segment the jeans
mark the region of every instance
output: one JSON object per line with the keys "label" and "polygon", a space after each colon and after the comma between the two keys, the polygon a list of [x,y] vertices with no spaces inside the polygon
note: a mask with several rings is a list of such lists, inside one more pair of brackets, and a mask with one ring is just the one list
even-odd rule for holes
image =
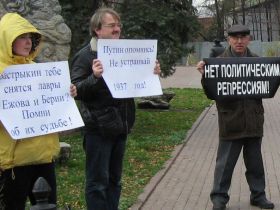
{"label": "jeans", "polygon": [[84,134],[84,148],[86,155],[86,182],[85,193],[87,208],[87,210],[117,210],[118,208],[121,190],[121,179],[123,164],[123,160],[125,151],[127,135],[123,134],[113,138],[105,138],[97,134]]}

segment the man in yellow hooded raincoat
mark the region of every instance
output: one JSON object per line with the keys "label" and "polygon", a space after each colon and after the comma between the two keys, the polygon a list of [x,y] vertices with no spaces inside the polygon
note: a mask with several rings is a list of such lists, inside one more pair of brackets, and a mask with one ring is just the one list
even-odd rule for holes
{"label": "man in yellow hooded raincoat", "polygon": [[[56,183],[54,163],[54,157],[59,153],[59,141],[58,134],[51,134],[18,140],[13,140],[8,133],[0,120],[0,209],[11,210],[24,210],[26,201],[28,196],[32,204],[36,204],[32,194],[32,190],[34,183],[38,177],[44,177],[47,181],[51,188],[51,194],[49,198],[49,203],[56,203]],[[0,75],[7,66],[11,65],[32,63],[37,54],[41,39],[41,34],[31,23],[16,13],[7,13],[0,19]],[[19,47],[23,47],[20,49],[16,49]],[[71,95],[73,95],[72,90],[71,91]]]}

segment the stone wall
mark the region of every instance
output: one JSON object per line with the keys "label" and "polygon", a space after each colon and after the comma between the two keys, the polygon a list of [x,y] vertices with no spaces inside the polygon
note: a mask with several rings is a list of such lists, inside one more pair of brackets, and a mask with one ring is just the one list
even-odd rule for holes
{"label": "stone wall", "polygon": [[0,5],[0,17],[9,12],[17,12],[25,18],[29,20],[43,35],[43,43],[42,50],[40,54],[37,58],[37,62],[59,61],[64,60],[68,60],[70,51],[71,36],[71,32],[70,28],[66,25],[64,20],[61,14],[61,7],[58,0],[1,0]]}

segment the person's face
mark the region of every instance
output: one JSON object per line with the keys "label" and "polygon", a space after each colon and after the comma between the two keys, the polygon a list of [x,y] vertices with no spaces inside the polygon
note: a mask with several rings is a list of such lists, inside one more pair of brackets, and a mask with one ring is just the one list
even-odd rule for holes
{"label": "person's face", "polygon": [[108,13],[106,14],[105,14],[103,18],[101,27],[100,29],[96,29],[95,31],[97,35],[97,38],[102,39],[118,39],[120,38],[121,30],[121,23],[118,21],[119,20],[110,14]]}
{"label": "person's face", "polygon": [[229,36],[228,39],[229,44],[234,51],[235,53],[243,55],[246,51],[246,49],[250,41],[250,35],[241,35],[241,34],[239,35]]}
{"label": "person's face", "polygon": [[26,57],[29,55],[32,48],[32,42],[31,35],[30,33],[26,33],[21,35],[16,38],[12,45],[13,54]]}

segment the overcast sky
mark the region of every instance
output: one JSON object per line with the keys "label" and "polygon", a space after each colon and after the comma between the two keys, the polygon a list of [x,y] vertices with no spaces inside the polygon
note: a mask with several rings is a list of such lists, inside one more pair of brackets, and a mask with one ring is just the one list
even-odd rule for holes
{"label": "overcast sky", "polygon": [[193,0],[193,6],[197,7],[197,6],[201,5],[202,0]]}
{"label": "overcast sky", "polygon": [[205,0],[193,0],[193,6],[197,8],[199,17],[210,17],[212,16],[210,12],[208,11],[203,7]]}

